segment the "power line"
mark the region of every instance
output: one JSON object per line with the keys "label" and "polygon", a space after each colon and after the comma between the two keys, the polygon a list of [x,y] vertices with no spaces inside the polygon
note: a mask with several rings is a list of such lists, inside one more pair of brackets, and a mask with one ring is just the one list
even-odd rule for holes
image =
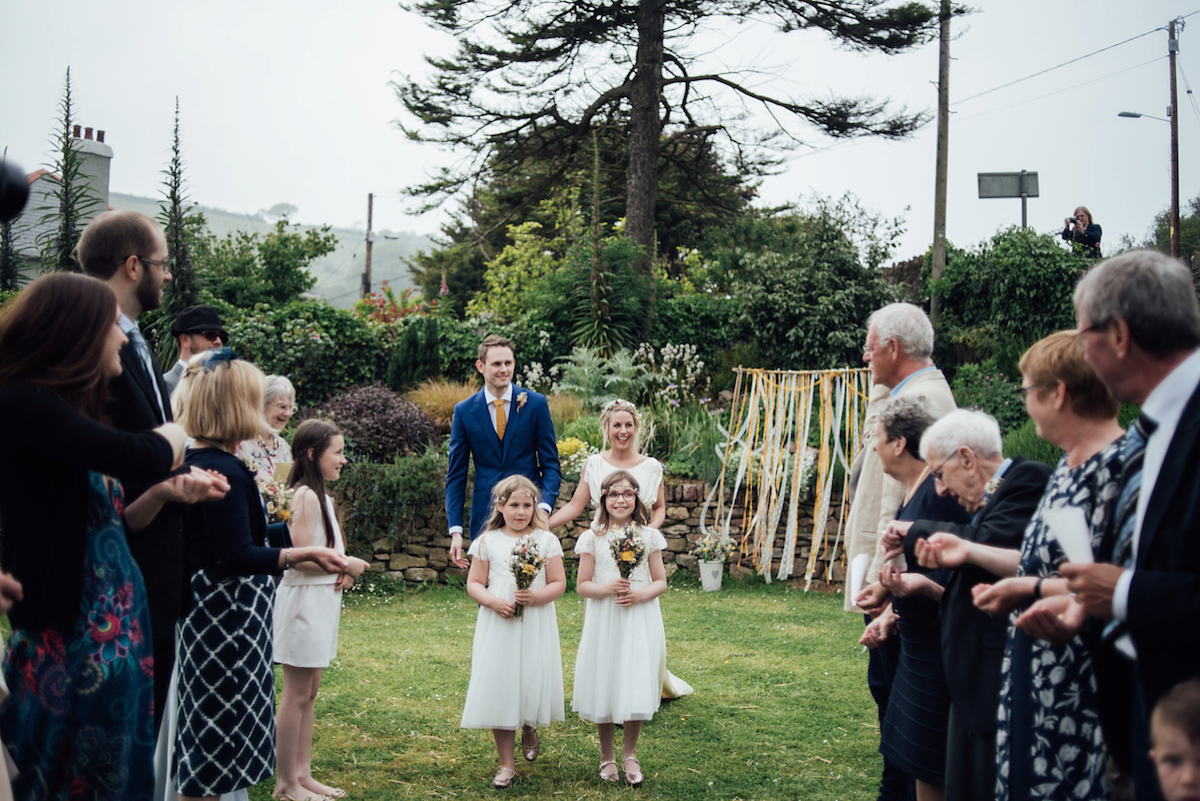
{"label": "power line", "polygon": [[[1061,68],[1093,56],[1166,29],[1164,25],[1154,29],[1114,44],[1101,48],[1097,50],[1015,80],[956,101],[950,105],[957,105],[1014,85]],[[1189,16],[1200,12],[1198,11],[1188,15]]]}

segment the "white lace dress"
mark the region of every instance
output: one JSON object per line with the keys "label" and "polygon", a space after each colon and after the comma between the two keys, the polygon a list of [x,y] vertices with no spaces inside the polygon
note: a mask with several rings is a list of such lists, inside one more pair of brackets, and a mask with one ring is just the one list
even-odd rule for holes
{"label": "white lace dress", "polygon": [[[594,454],[587,459],[580,479],[589,486],[593,508],[593,525],[596,521],[602,482],[613,472],[622,469],[634,476],[639,486],[638,495],[649,511],[657,499],[658,492],[663,479],[663,466],[656,458],[648,457],[633,468],[618,468],[610,463],[600,454]],[[660,673],[662,699],[673,699],[694,693],[692,686],[668,670],[665,663],[665,651]]]}
{"label": "white lace dress", "polygon": [[[614,595],[603,598],[586,600],[582,635],[577,655],[572,708],[582,719],[595,723],[609,723],[651,719],[661,704],[661,671],[665,665],[666,640],[658,598],[626,607],[618,606]],[[598,535],[590,529],[580,537],[575,548],[576,554],[594,556],[593,580],[598,583],[609,583],[621,577],[610,549],[611,534]],[[647,557],[630,575],[631,586],[636,589],[650,584],[649,555],[654,551],[664,549],[666,544],[662,534],[655,529],[641,528],[641,535],[646,544]]]}
{"label": "white lace dress", "polygon": [[[522,617],[505,619],[487,607],[479,607],[474,637],[470,678],[461,723],[462,728],[516,729],[524,725],[539,726],[564,719],[564,699],[562,665],[555,605],[551,603],[526,607]],[[489,530],[474,538],[468,552],[470,558],[488,561],[488,588],[491,593],[510,602],[515,598],[516,584],[508,563],[517,539],[497,530]],[[561,544],[553,533],[538,530],[540,552],[546,560],[562,556]],[[536,591],[547,585],[544,567],[529,588]]]}

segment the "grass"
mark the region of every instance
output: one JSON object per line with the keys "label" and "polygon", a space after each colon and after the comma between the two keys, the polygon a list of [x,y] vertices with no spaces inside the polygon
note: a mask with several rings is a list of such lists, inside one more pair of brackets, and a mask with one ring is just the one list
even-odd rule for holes
{"label": "grass", "polygon": [[[580,800],[625,797],[631,792],[644,799],[874,799],[880,765],[874,707],[865,684],[866,658],[857,644],[862,618],[842,611],[841,597],[809,594],[783,584],[727,580],[719,593],[702,593],[694,576],[677,573],[661,601],[667,634],[669,667],[696,688],[695,694],[666,704],[644,729],[638,752],[648,779],[640,791],[602,784],[595,776],[600,754],[595,729],[569,711],[575,654],[582,622],[583,601],[570,590],[557,604],[567,701],[566,720],[543,729],[541,758],[531,765],[518,758],[519,777],[507,797]],[[324,782],[346,788],[352,799],[495,799],[489,782],[498,764],[490,732],[458,728],[468,678],[476,607],[462,588],[440,587],[411,591],[375,579],[349,598],[342,618],[339,657],[325,673],[317,710],[313,769]],[[251,801],[266,801],[273,783],[269,780],[250,790]]]}
{"label": "grass", "polygon": [[420,407],[433,421],[439,432],[446,434],[450,429],[454,405],[470,396],[477,390],[477,386],[472,382],[453,381],[442,378],[432,378],[424,380],[405,394],[405,398]]}

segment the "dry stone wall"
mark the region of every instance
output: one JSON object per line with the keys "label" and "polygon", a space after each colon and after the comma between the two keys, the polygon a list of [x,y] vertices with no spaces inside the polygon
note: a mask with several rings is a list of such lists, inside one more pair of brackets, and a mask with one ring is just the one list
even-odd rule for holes
{"label": "dry stone wall", "polygon": [[[450,540],[443,511],[439,506],[419,516],[404,543],[398,544],[390,539],[380,539],[371,544],[372,552],[356,554],[370,562],[371,570],[411,583],[444,582],[448,576],[465,579],[466,571],[449,563]],[[712,490],[711,486],[699,481],[668,481],[666,485],[666,518],[662,528],[667,545],[663,558],[669,576],[677,569],[695,571],[696,558],[686,552],[701,536],[700,521],[703,504]],[[804,576],[811,549],[813,502],[808,500],[801,505],[800,530],[791,575],[795,580]],[[590,519],[590,512],[557,529],[567,563],[578,561],[573,551],[578,536],[585,530]],[[841,591],[845,574],[840,563],[834,565],[831,582],[824,581],[826,564],[818,559],[814,572],[813,589]],[[736,550],[726,569],[735,575],[755,572],[749,557],[739,560]],[[734,504],[730,534],[740,541],[743,507],[740,502]],[[576,485],[565,481],[560,492],[560,505],[571,497]],[[783,549],[777,546],[773,555],[772,576],[777,574]],[[831,515],[826,526],[831,533],[837,530],[836,507]],[[715,509],[710,508],[705,525],[712,527]],[[729,506],[731,493],[726,489],[725,508]],[[782,542],[784,531],[781,525],[777,542]]]}

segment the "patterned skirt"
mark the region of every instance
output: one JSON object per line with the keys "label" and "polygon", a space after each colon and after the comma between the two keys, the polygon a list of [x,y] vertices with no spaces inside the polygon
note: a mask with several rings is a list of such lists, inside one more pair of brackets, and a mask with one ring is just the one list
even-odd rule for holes
{"label": "patterned skirt", "polygon": [[153,660],[143,578],[130,554],[119,512],[121,500],[119,483],[97,473],[91,473],[81,612],[72,630],[12,631],[2,669],[11,694],[0,707],[0,732],[21,775],[14,780],[14,799],[110,799],[114,801],[149,801],[153,791]]}
{"label": "patterned skirt", "polygon": [[192,609],[178,626],[179,719],[176,744],[178,792],[188,796],[215,796],[250,786],[271,776],[274,769],[274,677],[272,663],[272,610],[275,585],[269,575],[214,578],[216,572],[206,569],[192,574]]}

